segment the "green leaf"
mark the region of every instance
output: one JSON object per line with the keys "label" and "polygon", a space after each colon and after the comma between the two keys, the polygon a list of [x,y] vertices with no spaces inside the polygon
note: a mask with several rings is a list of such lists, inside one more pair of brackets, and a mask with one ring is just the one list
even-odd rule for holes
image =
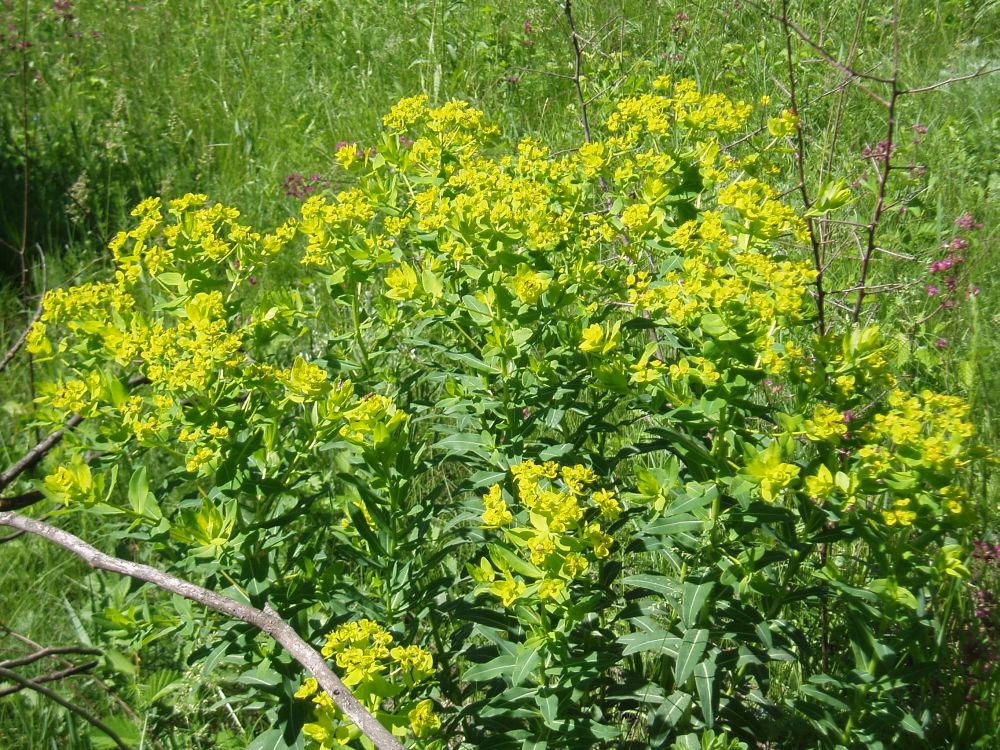
{"label": "green leaf", "polygon": [[539,459],[541,460],[548,461],[565,455],[575,449],[574,444],[569,443],[565,443],[547,447],[539,453]]}
{"label": "green leaf", "polygon": [[544,577],[544,573],[537,567],[520,557],[516,555],[506,548],[497,544],[489,544],[488,548],[494,563],[502,569],[506,569],[524,576],[534,579],[540,579]]}
{"label": "green leaf", "polygon": [[516,657],[509,654],[503,654],[490,661],[482,664],[475,664],[469,667],[464,674],[463,679],[472,682],[483,682],[492,680],[502,676],[512,674],[517,660]]}
{"label": "green leaf", "polygon": [[718,338],[730,332],[730,328],[718,314],[711,313],[701,317],[700,326],[703,331],[711,337]]}
{"label": "green leaf", "polygon": [[674,727],[680,721],[692,700],[692,696],[682,691],[676,691],[664,700],[664,702],[658,710],[657,715],[662,717],[669,727]]}
{"label": "green leaf", "polygon": [[627,656],[635,653],[652,652],[659,654],[665,654],[676,659],[680,647],[681,639],[664,631],[656,631],[654,632],[646,632],[630,633],[619,638],[618,643],[624,646],[622,655]]}
{"label": "green leaf", "polygon": [[685,582],[682,592],[680,612],[682,622],[685,628],[695,627],[706,602],[714,586],[712,582],[699,584]]}
{"label": "green leaf", "polygon": [[906,713],[900,721],[900,725],[904,730],[921,738],[925,738],[924,728],[916,718],[911,713]]}
{"label": "green leaf", "polygon": [[536,668],[541,660],[541,654],[540,650],[537,646],[529,646],[525,644],[514,665],[511,680],[512,685],[519,685],[527,679]]}
{"label": "green leaf", "polygon": [[559,703],[558,698],[555,694],[549,693],[545,695],[537,695],[535,701],[539,708],[546,726],[552,729],[558,729],[561,724],[558,719],[558,707]]}
{"label": "green leaf", "polygon": [[421,278],[424,291],[428,293],[435,301],[442,296],[444,289],[441,279],[435,274],[427,268],[424,268],[421,274]]}
{"label": "green leaf", "polygon": [[680,585],[672,579],[666,576],[650,574],[640,574],[636,575],[628,576],[623,579],[624,585],[644,589],[669,596],[678,596],[680,592]]}
{"label": "green leaf", "polygon": [[705,629],[691,629],[686,632],[680,642],[674,673],[676,686],[683,685],[693,673],[696,666],[706,649],[708,642],[709,631]]}
{"label": "green leaf", "polygon": [[492,313],[487,305],[472,295],[465,295],[462,299],[463,305],[473,322],[481,326],[490,325],[493,321],[493,317]]}
{"label": "green leaf", "polygon": [[284,738],[284,731],[280,728],[271,728],[259,735],[247,746],[247,750],[301,750],[304,746],[304,736],[299,732],[293,745],[289,745]]}
{"label": "green leaf", "polygon": [[707,727],[712,727],[714,723],[713,686],[716,669],[714,654],[710,659],[701,662],[694,668],[694,676],[703,718]]}
{"label": "green leaf", "polygon": [[463,455],[474,454],[486,460],[490,456],[486,441],[482,435],[470,433],[460,433],[447,436],[433,445],[434,448],[442,450],[451,455]]}
{"label": "green leaf", "polygon": [[657,536],[675,536],[687,533],[696,533],[701,531],[703,522],[691,515],[682,513],[683,514],[672,515],[657,519],[649,523],[644,530],[646,534]]}
{"label": "green leaf", "polygon": [[807,684],[799,685],[799,693],[812,698],[828,705],[840,711],[850,711],[850,706],[844,702],[832,696],[813,685]]}

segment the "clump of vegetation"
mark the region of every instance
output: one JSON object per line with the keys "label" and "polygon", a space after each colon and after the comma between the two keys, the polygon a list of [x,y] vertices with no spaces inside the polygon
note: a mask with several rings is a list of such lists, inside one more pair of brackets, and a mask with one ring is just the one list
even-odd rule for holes
{"label": "clump of vegetation", "polygon": [[[787,72],[787,107],[762,87],[724,95],[620,49],[602,56],[600,38],[581,35],[569,1],[556,18],[568,25],[572,71],[557,79],[582,133],[516,135],[465,100],[439,97],[440,65],[430,92],[398,100],[372,129],[319,149],[321,168],[302,162],[270,176],[269,208],[214,202],[201,189],[144,199],[107,230],[108,265],[40,294],[36,313],[3,361],[25,398],[8,403],[10,468],[0,478],[0,524],[48,537],[100,567],[158,585],[161,590],[77,573],[87,595],[60,596],[75,654],[100,658],[28,679],[12,669],[50,656],[19,632],[22,607],[1,624],[35,654],[0,664],[15,701],[68,674],[95,674],[66,726],[74,746],[267,747],[797,747],[988,746],[994,738],[997,689],[989,411],[988,379],[976,376],[989,349],[979,341],[990,288],[976,273],[991,223],[980,202],[930,218],[923,115],[905,144],[901,125],[923,94],[986,75],[987,66],[925,86],[907,80],[898,52],[876,76],[849,55],[831,59],[848,82],[813,100],[792,40],[830,57],[783,5],[756,9],[782,32],[779,57],[759,56]],[[543,17],[531,16],[490,41],[511,97],[545,66]],[[833,155],[850,111],[846,93],[823,129],[809,112],[852,82],[865,102],[888,115],[868,122],[856,162],[837,169],[815,139],[824,132]],[[23,306],[33,304],[27,224],[13,243]],[[681,69],[697,21],[679,12],[668,31]],[[73,182],[77,222],[95,221],[91,176]],[[58,736],[63,729],[11,724],[0,701],[0,737]],[[275,33],[279,4],[239,6],[239,16]],[[749,70],[754,46],[726,44],[721,71]],[[82,22],[61,2],[45,29]],[[114,162],[115,201],[126,203],[125,162]],[[907,33],[894,7],[892,40]]]}

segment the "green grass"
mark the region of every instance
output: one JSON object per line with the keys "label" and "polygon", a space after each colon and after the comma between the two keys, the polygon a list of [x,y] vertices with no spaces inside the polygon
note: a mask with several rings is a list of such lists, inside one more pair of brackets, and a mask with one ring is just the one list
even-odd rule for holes
{"label": "green grass", "polygon": [[[241,208],[253,223],[284,220],[297,201],[284,195],[282,181],[294,172],[337,180],[332,156],[339,141],[371,142],[383,112],[401,97],[424,91],[436,100],[471,99],[511,137],[533,134],[560,148],[572,148],[583,140],[571,75],[574,61],[566,22],[558,3],[437,0],[383,2],[163,0],[128,5],[108,0],[79,3],[73,20],[57,18],[49,2],[19,1],[0,6],[2,28],[17,24],[0,45],[0,239],[0,350],[16,338],[24,326],[15,248],[25,246],[32,263],[32,295],[43,284],[35,246],[45,250],[47,286],[108,269],[103,244],[128,221],[128,208],[146,195],[200,192]],[[871,298],[867,314],[900,337],[899,367],[915,382],[965,395],[973,403],[981,441],[1000,448],[1000,341],[1000,255],[990,251],[998,237],[997,216],[1000,74],[901,99],[898,115],[899,153],[927,172],[893,188],[913,195],[905,213],[887,213],[878,244],[893,253],[876,257],[871,282],[905,286]],[[585,46],[584,87],[596,123],[610,98],[663,73],[698,79],[701,86],[753,102],[768,94],[775,113],[788,102],[785,39],[778,24],[733,3],[577,2],[576,22]],[[93,642],[113,648],[99,621],[114,595],[63,554],[39,542],[21,539],[0,546],[0,622],[45,644]],[[853,184],[871,166],[860,153],[884,137],[885,111],[855,87],[817,99],[843,81],[841,74],[805,44],[794,40],[795,72],[807,144],[806,178],[813,191],[829,175]],[[905,87],[919,86],[1000,64],[1000,5],[996,2],[900,2],[900,80]],[[856,37],[855,66],[884,73],[892,52],[891,2],[791,2],[795,22],[837,56],[847,56]],[[0,747],[90,747],[87,728],[50,703],[25,693],[0,700]],[[985,226],[974,237],[962,274],[979,295],[913,326],[937,306],[926,294],[928,265],[954,234],[954,219],[967,211]],[[0,376],[0,462],[6,467],[30,445],[29,374],[21,357]],[[222,742],[214,733],[233,728],[221,703],[203,695],[205,706],[182,723],[192,747]],[[982,466],[973,477],[981,537],[996,534],[1000,509],[996,474]],[[832,233],[830,288],[849,288],[856,278],[857,248],[850,228]],[[69,691],[105,713],[115,709],[106,692],[78,676]],[[843,217],[865,223],[872,202],[862,196]],[[129,676],[104,666],[114,687],[129,701]],[[29,211],[26,237],[21,217],[26,141]],[[786,155],[785,187],[794,188],[793,155]],[[0,632],[0,657],[19,653]],[[168,663],[169,649],[162,645],[149,661]],[[10,48],[10,42],[25,38],[33,43],[26,51]],[[929,131],[912,145],[917,123]]]}

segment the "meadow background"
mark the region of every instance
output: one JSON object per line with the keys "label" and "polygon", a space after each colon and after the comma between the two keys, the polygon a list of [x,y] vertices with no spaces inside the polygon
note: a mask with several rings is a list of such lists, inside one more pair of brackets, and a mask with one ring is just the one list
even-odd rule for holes
{"label": "meadow background", "polygon": [[[509,141],[533,134],[557,150],[577,148],[583,140],[572,40],[562,2],[481,1],[177,0],[143,2],[2,0],[0,18],[0,353],[23,332],[43,289],[99,277],[112,267],[106,242],[130,221],[129,210],[145,196],[198,192],[240,209],[251,224],[271,226],[291,216],[306,196],[344,180],[333,157],[342,143],[373,143],[382,115],[400,98],[422,92],[434,103],[463,98],[485,112]],[[932,88],[900,98],[895,111],[894,157],[897,170],[879,227],[862,316],[901,340],[896,366],[913,384],[961,395],[972,404],[979,441],[1000,449],[1000,255],[995,250],[1000,172],[1000,75],[985,74],[1000,64],[1000,4],[994,0],[842,0],[787,2],[787,13],[802,37],[781,25],[782,3],[620,1],[573,3],[574,20],[583,44],[579,82],[593,120],[612,99],[640,90],[658,75],[695,79],[701,88],[771,108],[772,117],[790,105],[789,69],[794,75],[803,142],[803,174],[813,196],[837,178],[857,194],[844,225],[827,225],[831,256],[831,327],[847,325],[866,232],[872,204],[865,187],[877,171],[877,150],[886,137],[885,84],[848,77],[822,51],[858,70],[885,76],[895,54],[902,88]],[[244,717],[258,709],[253,682],[220,672],[201,680],[184,665],[183,650],[173,640],[152,640],[136,650],[130,621],[155,618],[155,595],[136,609],[129,583],[86,573],[83,566],[41,540],[21,538],[0,543],[0,657],[19,653],[21,636],[44,644],[90,644],[103,652],[95,676],[71,678],[59,687],[99,715],[127,714],[134,725],[167,720],[173,733],[160,739],[164,747],[244,747],[260,728],[240,723],[229,705],[238,704]],[[960,602],[952,680],[956,727],[948,747],[996,747],[997,680],[984,688],[993,705],[963,703],[963,658],[995,660],[1000,613],[982,594],[998,581],[995,557],[976,567]],[[106,748],[83,723],[42,697],[24,691],[0,700],[0,748]],[[10,465],[33,444],[31,368],[21,355],[0,376],[0,465]],[[976,515],[969,538],[995,545],[1000,504],[995,470],[983,463],[968,480]],[[799,199],[795,149],[789,148],[781,180],[792,204]],[[932,268],[956,237],[967,243],[953,272]],[[77,516],[70,523],[81,536],[101,542],[95,517]],[[958,646],[971,637],[988,648],[971,656]],[[754,127],[766,129],[766,113]]]}

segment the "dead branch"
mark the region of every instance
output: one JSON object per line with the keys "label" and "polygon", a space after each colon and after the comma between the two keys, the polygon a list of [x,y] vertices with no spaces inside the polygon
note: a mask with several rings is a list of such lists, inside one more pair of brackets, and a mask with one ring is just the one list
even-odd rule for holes
{"label": "dead branch", "polygon": [[81,539],[57,527],[11,512],[0,512],[0,524],[23,530],[49,540],[79,557],[91,567],[140,580],[252,625],[273,637],[303,667],[310,673],[338,707],[379,750],[402,750],[402,745],[353,695],[326,663],[322,656],[305,641],[271,608],[257,609],[147,565],[116,558],[101,552]]}
{"label": "dead branch", "polygon": [[33,680],[26,678],[11,670],[0,667],[0,677],[19,684],[23,688],[32,690],[46,697],[80,717],[108,736],[121,750],[130,750],[129,746],[124,743],[120,736],[104,723],[79,706],[67,700],[55,692]]}
{"label": "dead branch", "polygon": [[[31,678],[31,682],[39,684],[63,679],[67,677],[86,672],[92,669],[98,665],[98,661],[91,661],[86,663],[37,676]],[[26,689],[30,689],[29,685],[21,683],[17,685],[6,688],[0,688],[0,698]]]}
{"label": "dead branch", "polygon": [[900,90],[898,95],[906,95],[922,93],[942,88],[957,82],[968,80],[1000,72],[1000,67],[987,68],[985,65],[975,72],[960,76],[955,76],[933,84],[907,89]]}
{"label": "dead branch", "polygon": [[11,346],[0,360],[0,372],[3,372],[24,344],[30,332],[32,325],[40,319],[42,311],[40,304],[29,321],[27,326],[17,339]]}
{"label": "dead branch", "polygon": [[75,654],[98,655],[102,653],[100,650],[91,647],[73,646],[65,647],[50,647],[41,649],[25,656],[3,661],[0,661],[0,667],[5,668],[9,668],[31,664],[43,658],[55,655],[70,654]]}
{"label": "dead branch", "polygon": [[591,134],[588,115],[588,102],[583,92],[581,80],[582,72],[582,50],[579,42],[580,38],[577,32],[572,12],[572,0],[564,0],[564,11],[570,31],[572,43],[575,55],[575,66],[572,78],[581,110],[581,122],[584,133],[584,138],[587,143],[591,143]]}

